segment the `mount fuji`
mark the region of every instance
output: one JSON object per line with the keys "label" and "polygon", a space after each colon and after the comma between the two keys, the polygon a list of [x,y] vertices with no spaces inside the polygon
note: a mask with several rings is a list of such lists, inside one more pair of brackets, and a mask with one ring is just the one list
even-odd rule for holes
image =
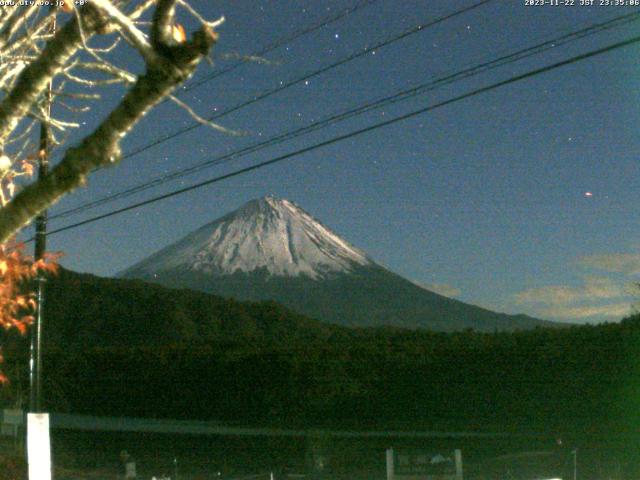
{"label": "mount fuji", "polygon": [[206,225],[122,272],[119,277],[140,279],[174,288],[187,288],[243,300],[275,300],[294,310],[323,321],[348,326],[388,326],[450,331],[472,328],[479,331],[514,330],[556,325],[524,315],[510,315],[494,312],[443,296],[421,287],[379,265],[364,252],[348,243],[291,201],[269,197],[251,201],[238,209]]}

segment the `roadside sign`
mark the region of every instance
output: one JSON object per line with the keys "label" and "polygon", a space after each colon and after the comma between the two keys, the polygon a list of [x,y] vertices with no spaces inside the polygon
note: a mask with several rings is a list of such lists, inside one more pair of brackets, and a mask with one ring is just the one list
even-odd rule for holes
{"label": "roadside sign", "polygon": [[49,415],[45,413],[27,413],[27,452],[28,460],[29,480],[51,480],[51,457],[49,427]]}
{"label": "roadside sign", "polygon": [[387,452],[387,480],[462,480],[462,459],[460,450],[444,452],[438,452],[414,449],[389,449]]}

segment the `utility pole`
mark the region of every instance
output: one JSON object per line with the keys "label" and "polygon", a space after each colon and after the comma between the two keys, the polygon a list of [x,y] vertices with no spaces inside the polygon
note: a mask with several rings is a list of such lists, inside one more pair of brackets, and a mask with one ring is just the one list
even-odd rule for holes
{"label": "utility pole", "polygon": [[[36,279],[37,287],[37,302],[35,319],[35,323],[32,335],[33,352],[34,360],[32,366],[33,370],[32,377],[32,399],[30,411],[39,413],[42,409],[42,333],[44,320],[45,288],[46,279],[43,273],[39,273]],[[49,129],[47,124],[43,122],[40,127],[40,134],[38,162],[38,179],[46,176],[48,172],[49,148]],[[34,257],[36,261],[41,260],[44,256],[46,249],[47,211],[45,210],[35,219],[35,248]],[[44,108],[50,108],[50,105]],[[49,102],[50,98],[45,101]]]}
{"label": "utility pole", "polygon": [[577,447],[572,451],[573,457],[573,480],[577,480],[577,459],[578,449]]}
{"label": "utility pole", "polygon": [[[39,273],[36,279],[37,299],[35,322],[31,330],[30,359],[30,412],[34,413],[42,411],[42,333],[44,320],[45,286],[46,279],[43,274]],[[40,121],[38,163],[38,179],[45,177],[49,170],[50,130],[47,121]],[[45,210],[35,218],[35,238],[34,257],[35,261],[41,260],[44,256],[46,249],[47,219],[47,211]],[[46,118],[50,117],[52,100],[52,81],[49,81],[45,94],[43,106]],[[55,33],[56,27],[56,19],[55,14],[51,20],[50,33]],[[51,9],[56,9],[52,4]]]}
{"label": "utility pole", "polygon": [[[49,414],[43,413],[42,390],[42,335],[44,319],[45,289],[46,279],[42,272],[36,277],[37,298],[35,322],[31,329],[30,370],[30,401],[26,433],[28,473],[29,480],[52,480],[51,458],[50,425]],[[51,116],[52,98],[52,80],[49,80],[42,103],[43,117],[40,123],[38,154],[38,179],[44,178],[48,173],[49,167],[49,156],[51,144],[51,134],[48,122]],[[35,242],[34,255],[35,261],[43,259],[46,249],[47,211],[45,210],[36,217],[35,226]],[[52,35],[56,32],[56,6],[52,3],[49,11],[53,13],[49,30]]]}

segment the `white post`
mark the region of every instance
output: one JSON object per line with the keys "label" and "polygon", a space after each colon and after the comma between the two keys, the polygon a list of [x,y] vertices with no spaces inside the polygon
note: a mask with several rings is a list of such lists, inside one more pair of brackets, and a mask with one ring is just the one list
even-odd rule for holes
{"label": "white post", "polygon": [[463,480],[463,470],[462,457],[461,450],[456,448],[455,452],[455,456],[456,476],[456,480]]}
{"label": "white post", "polygon": [[51,456],[50,445],[49,422],[49,415],[45,413],[27,413],[27,448],[28,464],[29,480],[51,480]]}
{"label": "white post", "polygon": [[386,456],[387,476],[387,480],[394,480],[394,455],[393,448],[388,448],[386,451]]}
{"label": "white post", "polygon": [[270,472],[270,480],[274,480],[274,476],[273,472]]}

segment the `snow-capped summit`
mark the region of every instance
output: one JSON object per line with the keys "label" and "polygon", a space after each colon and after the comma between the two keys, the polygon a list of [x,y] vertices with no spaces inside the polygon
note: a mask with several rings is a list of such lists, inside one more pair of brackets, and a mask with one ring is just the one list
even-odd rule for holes
{"label": "snow-capped summit", "polygon": [[204,226],[131,268],[125,273],[148,274],[177,269],[194,271],[206,274],[222,275],[243,272],[263,271],[275,276],[286,276],[293,277],[302,275],[316,279],[333,272],[349,272],[356,266],[363,266],[371,263],[365,253],[350,245],[294,203],[288,200],[267,196],[247,203],[232,213]]}

